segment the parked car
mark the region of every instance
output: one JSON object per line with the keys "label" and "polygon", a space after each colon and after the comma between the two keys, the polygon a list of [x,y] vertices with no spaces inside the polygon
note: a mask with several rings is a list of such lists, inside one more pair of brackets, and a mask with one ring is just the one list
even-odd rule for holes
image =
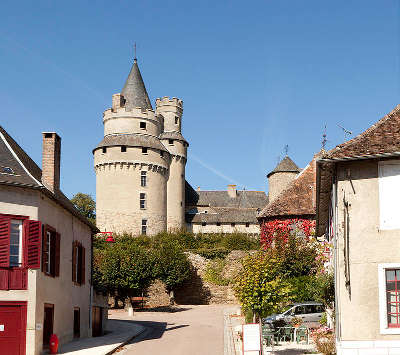
{"label": "parked car", "polygon": [[301,318],[304,324],[310,327],[318,326],[323,313],[325,311],[322,303],[314,302],[303,302],[301,303],[296,303],[288,306],[287,310],[282,313],[278,314],[274,314],[270,316],[263,319],[263,323],[267,323],[271,324],[282,323],[289,324],[294,317]]}

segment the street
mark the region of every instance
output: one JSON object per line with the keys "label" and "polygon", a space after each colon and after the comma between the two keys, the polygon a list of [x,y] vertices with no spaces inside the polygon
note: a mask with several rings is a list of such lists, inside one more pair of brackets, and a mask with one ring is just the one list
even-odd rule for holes
{"label": "street", "polygon": [[177,312],[135,312],[133,320],[139,324],[145,326],[147,330],[124,347],[120,354],[127,355],[163,354],[180,355],[222,355],[224,346],[223,341],[223,312],[224,306],[215,305],[205,306],[194,305],[196,306],[181,306]]}

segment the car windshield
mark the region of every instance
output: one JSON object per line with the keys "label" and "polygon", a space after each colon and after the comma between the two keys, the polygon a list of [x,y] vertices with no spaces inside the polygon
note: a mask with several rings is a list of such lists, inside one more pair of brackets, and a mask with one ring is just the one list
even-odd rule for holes
{"label": "car windshield", "polygon": [[281,313],[286,313],[295,305],[292,304],[290,305],[289,305],[286,307],[285,308],[284,312]]}

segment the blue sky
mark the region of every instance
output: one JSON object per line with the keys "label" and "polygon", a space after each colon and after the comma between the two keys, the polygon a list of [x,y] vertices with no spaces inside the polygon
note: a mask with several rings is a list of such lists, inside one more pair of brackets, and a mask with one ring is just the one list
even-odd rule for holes
{"label": "blue sky", "polygon": [[372,1],[269,0],[259,1],[70,1],[14,1],[2,0],[0,7],[0,123],[40,165],[41,161],[41,131],[57,131],[62,138],[62,189],[70,197],[79,191],[96,195],[92,150],[103,137],[102,112],[110,106],[112,93],[120,92],[132,64],[133,42],[137,42],[139,65],[152,102],[162,95],[184,99],[183,134],[190,144],[187,167],[187,180],[195,187],[199,186],[203,189],[225,189],[227,184],[234,183],[247,189],[266,190],[266,173],[273,169],[286,144],[289,144],[289,155],[300,167],[304,167],[321,147],[322,133],[327,124],[328,149],[344,141],[344,135],[338,123],[357,135],[399,104],[399,2],[390,0]]}

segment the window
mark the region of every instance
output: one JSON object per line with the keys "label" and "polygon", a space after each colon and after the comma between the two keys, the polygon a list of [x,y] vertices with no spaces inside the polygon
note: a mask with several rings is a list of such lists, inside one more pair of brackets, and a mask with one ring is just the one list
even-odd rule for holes
{"label": "window", "polygon": [[80,309],[79,307],[75,307],[74,310],[73,327],[73,337],[76,338],[80,338]]}
{"label": "window", "polygon": [[231,223],[231,227],[235,227],[235,223]]}
{"label": "window", "polygon": [[12,168],[8,167],[1,167],[1,173],[4,174],[14,174],[14,170],[13,172]]}
{"label": "window", "polygon": [[121,146],[121,152],[126,152],[127,150],[126,146]]}
{"label": "window", "polygon": [[11,220],[10,239],[9,267],[18,267],[22,266],[22,220]]}
{"label": "window", "polygon": [[144,193],[140,193],[140,209],[146,209],[146,194]]}
{"label": "window", "polygon": [[147,172],[145,171],[141,171],[141,185],[142,187],[146,187],[147,185]]}
{"label": "window", "polygon": [[219,222],[216,223],[217,226],[221,226],[221,223]]}
{"label": "window", "polygon": [[169,139],[168,141],[169,145],[173,145],[174,144],[173,139]]}
{"label": "window", "polygon": [[102,147],[102,153],[106,153],[107,152],[107,148],[106,147]]}
{"label": "window", "polygon": [[160,157],[163,157],[164,156],[164,152],[162,151],[160,151]]}
{"label": "window", "polygon": [[179,122],[179,121],[178,117],[175,117],[175,124],[178,124]]}
{"label": "window", "polygon": [[146,130],[146,122],[140,122],[140,129]]}
{"label": "window", "polygon": [[206,222],[202,222],[202,226],[206,226],[208,224]]}
{"label": "window", "polygon": [[141,234],[146,235],[147,231],[147,221],[146,219],[142,219],[141,232]]}
{"label": "window", "polygon": [[84,284],[85,282],[85,249],[80,242],[76,241],[74,241],[72,247],[72,280],[75,284],[80,285]]}
{"label": "window", "polygon": [[380,328],[380,334],[400,334],[400,263],[393,263],[391,264],[379,264],[378,267],[379,289],[379,306]]}
{"label": "window", "polygon": [[398,218],[397,207],[400,196],[400,163],[397,161],[384,161],[379,163],[379,204],[380,209],[379,213],[380,219],[380,228],[384,230],[393,229],[400,229],[400,219]]}
{"label": "window", "polygon": [[54,277],[59,277],[60,257],[60,234],[55,231],[55,229],[47,225],[46,225],[44,229],[42,248],[42,270],[46,275]]}
{"label": "window", "polygon": [[147,147],[142,147],[142,154],[148,154],[148,150]]}
{"label": "window", "polygon": [[248,228],[249,228],[250,224],[249,222],[246,222],[245,227]]}

